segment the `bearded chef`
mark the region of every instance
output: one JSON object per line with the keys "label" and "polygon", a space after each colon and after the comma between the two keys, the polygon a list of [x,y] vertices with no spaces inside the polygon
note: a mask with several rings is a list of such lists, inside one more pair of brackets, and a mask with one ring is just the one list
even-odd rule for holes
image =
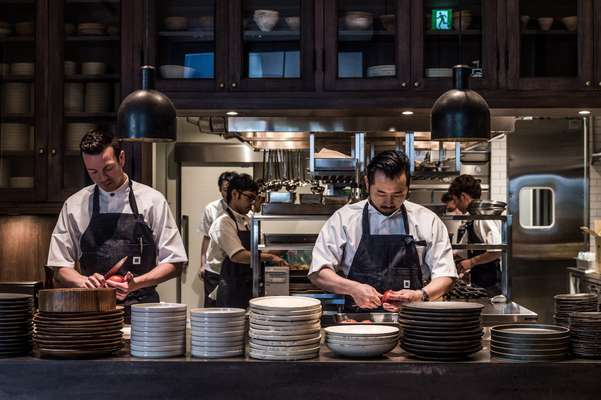
{"label": "bearded chef", "polygon": [[[407,157],[402,152],[386,151],[377,155],[368,165],[365,183],[369,191],[368,200],[346,205],[334,213],[321,229],[313,251],[309,278],[316,286],[328,291],[348,296],[347,307],[352,302],[357,307],[363,309],[374,309],[383,307],[386,311],[398,312],[402,303],[428,300],[440,297],[451,288],[457,276],[447,229],[438,216],[427,208],[406,200],[410,182],[410,170]],[[383,293],[388,290],[393,291],[384,297]]]}
{"label": "bearded chef", "polygon": [[[116,289],[117,299],[127,306],[135,303],[154,302],[160,301],[155,285],[177,276],[183,263],[188,261],[179,231],[167,202],[161,193],[145,185],[131,180],[124,172],[125,154],[111,134],[98,130],[93,130],[83,136],[80,145],[81,153],[86,170],[94,184],[84,188],[67,199],[63,206],[51,238],[47,265],[53,269],[56,285],[64,287],[87,288],[109,287]],[[118,273],[123,277],[122,282],[105,279],[104,275],[120,260],[127,256],[125,263]],[[79,262],[79,272],[73,267]]]}

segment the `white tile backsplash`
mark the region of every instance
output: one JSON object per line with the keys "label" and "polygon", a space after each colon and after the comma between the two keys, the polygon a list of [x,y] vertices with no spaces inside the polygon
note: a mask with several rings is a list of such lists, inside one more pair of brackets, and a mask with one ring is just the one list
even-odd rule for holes
{"label": "white tile backsplash", "polygon": [[490,196],[492,200],[507,202],[507,139],[505,135],[501,138],[496,139],[491,142],[491,167]]}

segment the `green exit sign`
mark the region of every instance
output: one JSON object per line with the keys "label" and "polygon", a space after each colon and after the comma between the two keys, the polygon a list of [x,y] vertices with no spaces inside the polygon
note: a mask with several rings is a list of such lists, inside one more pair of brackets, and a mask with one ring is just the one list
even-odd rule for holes
{"label": "green exit sign", "polygon": [[453,22],[453,13],[452,9],[432,9],[432,30],[451,30]]}

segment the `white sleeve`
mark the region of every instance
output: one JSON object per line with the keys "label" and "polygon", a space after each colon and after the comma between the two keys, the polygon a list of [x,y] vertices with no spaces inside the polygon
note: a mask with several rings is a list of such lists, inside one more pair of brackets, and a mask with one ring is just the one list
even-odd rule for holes
{"label": "white sleeve", "polygon": [[239,237],[236,227],[231,218],[227,217],[223,217],[216,220],[214,224],[211,227],[209,234],[212,243],[214,243],[231,259],[232,256],[244,249]]}
{"label": "white sleeve", "polygon": [[201,216],[200,223],[198,228],[198,232],[203,236],[209,236],[209,231],[211,226],[214,221],[213,217],[211,214],[210,209],[207,205],[204,209]]}
{"label": "white sleeve", "polygon": [[456,267],[453,258],[453,253],[447,230],[445,225],[439,218],[435,218],[433,222],[431,240],[427,240],[427,245],[425,255],[425,263],[429,266],[432,280],[439,277],[448,277],[457,278],[458,276]]}
{"label": "white sleeve", "polygon": [[166,200],[163,198],[161,202],[156,207],[152,207],[154,215],[153,222],[151,227],[157,248],[158,260],[158,264],[171,263],[180,263],[188,261],[182,238],[178,229],[177,225]]}
{"label": "white sleeve", "polygon": [[343,228],[343,224],[340,213],[334,213],[326,222],[320,231],[312,253],[312,260],[310,269],[308,275],[316,273],[325,267],[330,268],[335,271],[342,263],[344,251],[344,247],[347,241],[346,233]]}
{"label": "white sleeve", "polygon": [[47,262],[47,267],[73,267],[78,259],[79,240],[78,233],[78,228],[74,222],[70,223],[69,213],[67,209],[67,202],[63,206],[51,237]]}
{"label": "white sleeve", "polygon": [[[501,221],[497,220],[478,220],[478,224],[474,224],[478,227],[477,232],[484,244],[495,245],[502,244],[501,231]],[[487,250],[490,252],[500,252],[503,250],[497,249],[493,250]]]}

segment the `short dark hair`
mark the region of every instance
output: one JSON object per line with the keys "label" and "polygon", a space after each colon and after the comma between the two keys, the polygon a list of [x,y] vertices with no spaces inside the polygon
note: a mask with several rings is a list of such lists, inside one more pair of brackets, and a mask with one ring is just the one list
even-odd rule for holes
{"label": "short dark hair", "polygon": [[92,129],[83,136],[80,145],[80,150],[82,154],[95,155],[101,154],[107,147],[113,147],[115,158],[118,158],[121,151],[120,142],[113,135],[102,129]]}
{"label": "short dark hair", "polygon": [[367,168],[367,172],[368,182],[370,186],[373,184],[376,171],[382,171],[390,180],[397,177],[404,173],[406,177],[408,188],[410,183],[410,169],[408,157],[403,152],[390,150],[389,151],[385,151],[378,154],[371,160]]}
{"label": "short dark hair", "polygon": [[243,173],[241,174],[237,174],[233,176],[229,183],[226,201],[229,205],[232,198],[232,193],[234,189],[240,192],[245,191],[250,191],[258,194],[259,188],[257,184],[250,175]]}
{"label": "short dark hair", "polygon": [[481,195],[481,189],[480,180],[475,178],[470,175],[465,174],[459,176],[454,179],[449,188],[449,193],[459,198],[463,192],[467,194],[474,199],[480,199]]}
{"label": "short dark hair", "polygon": [[233,176],[234,176],[238,173],[231,171],[226,171],[222,173],[221,173],[218,179],[218,186],[220,190],[221,188],[223,183],[226,182],[230,182]]}
{"label": "short dark hair", "polygon": [[441,200],[443,203],[447,203],[454,199],[453,198],[451,194],[452,193],[446,192],[442,195]]}

